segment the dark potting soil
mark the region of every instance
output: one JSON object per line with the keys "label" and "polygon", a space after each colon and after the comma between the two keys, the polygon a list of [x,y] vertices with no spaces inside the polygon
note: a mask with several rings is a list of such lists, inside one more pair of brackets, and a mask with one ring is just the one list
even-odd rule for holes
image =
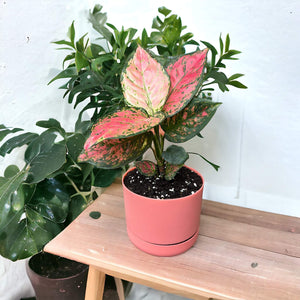
{"label": "dark potting soil", "polygon": [[175,176],[173,180],[166,180],[160,176],[152,177],[147,177],[143,175],[136,169],[130,171],[124,179],[124,183],[128,189],[132,191],[137,194],[151,198],[162,199],[180,198],[186,196],[190,195],[194,193],[201,188],[203,183],[201,177],[196,173],[186,167],[182,167]]}
{"label": "dark potting soil", "polygon": [[69,277],[77,274],[87,268],[87,266],[81,263],[61,257],[47,253],[43,252],[32,257],[29,262],[30,267],[37,273],[43,276],[54,279],[61,278]]}

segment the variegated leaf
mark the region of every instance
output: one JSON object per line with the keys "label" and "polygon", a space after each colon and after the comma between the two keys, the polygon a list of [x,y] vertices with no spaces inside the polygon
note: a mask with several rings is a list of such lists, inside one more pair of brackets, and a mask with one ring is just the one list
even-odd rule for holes
{"label": "variegated leaf", "polygon": [[133,106],[138,108],[142,108],[146,110],[148,114],[152,116],[156,112],[160,111],[165,103],[169,91],[170,83],[169,77],[162,65],[149,55],[142,47],[138,46],[138,47],[134,55],[129,61],[126,69],[122,72],[121,81],[125,98],[128,103]]}
{"label": "variegated leaf", "polygon": [[164,176],[166,180],[170,180],[174,179],[174,178],[179,170],[181,169],[183,165],[174,165],[167,163],[166,165],[165,172],[165,176]]}
{"label": "variegated leaf", "polygon": [[167,68],[167,71],[170,77],[171,84],[170,89],[170,93],[166,102],[163,109],[164,111],[169,117],[174,115],[184,108],[188,104],[199,88],[202,83],[202,79],[203,75],[205,62],[208,49],[201,51],[197,51],[191,54],[187,54],[179,57],[176,61],[171,63]]}
{"label": "variegated leaf", "polygon": [[207,124],[215,113],[217,109],[221,103],[215,103],[211,101],[205,100],[198,98],[194,98],[192,102],[176,115],[172,117],[168,118],[161,124],[162,128],[165,132],[166,139],[172,142],[179,143],[184,142],[192,138],[202,130]]}
{"label": "variegated leaf", "polygon": [[146,150],[150,147],[152,140],[153,136],[151,132],[148,132],[143,134],[123,139],[112,139],[106,140],[95,145],[89,148],[86,148],[83,153],[79,157],[79,161],[87,161],[95,165],[100,168],[107,169],[111,169],[121,167],[133,161],[138,157],[143,155]]}
{"label": "variegated leaf", "polygon": [[107,139],[118,139],[133,136],[148,131],[152,128],[160,123],[165,117],[162,113],[159,112],[153,116],[149,116],[141,110],[135,109],[134,108],[130,110],[125,110],[119,111],[100,120],[95,124],[93,128],[90,136],[85,144],[85,149],[90,148],[94,145]]}
{"label": "variegated leaf", "polygon": [[155,163],[151,161],[147,160],[142,160],[144,161],[137,161],[135,164],[135,165],[139,172],[145,176],[146,176],[150,177],[155,175],[157,172],[157,167]]}

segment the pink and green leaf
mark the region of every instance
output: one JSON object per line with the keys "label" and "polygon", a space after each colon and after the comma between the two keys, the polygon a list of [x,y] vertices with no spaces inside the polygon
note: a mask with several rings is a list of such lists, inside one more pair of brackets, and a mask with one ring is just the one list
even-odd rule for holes
{"label": "pink and green leaf", "polygon": [[141,47],[139,45],[137,49],[131,60],[130,59],[126,68],[122,73],[121,80],[124,96],[127,102],[132,106],[146,110],[149,115],[154,115],[156,112],[161,111],[165,103],[169,92],[170,82],[169,77],[163,66],[150,56],[150,54]]}
{"label": "pink and green leaf", "polygon": [[201,51],[197,51],[191,54],[187,54],[179,57],[176,61],[168,65],[167,69],[167,73],[169,74],[171,83],[169,96],[164,106],[163,110],[169,117],[174,115],[184,108],[191,100],[195,94],[198,90],[202,83],[202,79],[204,71],[205,62],[208,49]]}
{"label": "pink and green leaf", "polygon": [[155,163],[151,161],[147,160],[142,160],[144,161],[137,161],[135,164],[135,165],[139,172],[145,176],[150,177],[155,175],[156,173],[157,175],[157,167]]}
{"label": "pink and green leaf", "polygon": [[103,141],[107,139],[118,139],[132,136],[140,134],[149,130],[160,123],[165,117],[162,113],[158,112],[153,116],[148,116],[144,111],[132,108],[131,110],[125,110],[119,111],[100,120],[93,126],[91,134],[85,144],[85,148],[89,148],[98,143]]}
{"label": "pink and green leaf", "polygon": [[174,178],[179,170],[181,169],[183,165],[174,165],[167,163],[165,169],[165,175],[164,177],[166,180],[170,180],[174,179]]}
{"label": "pink and green leaf", "polygon": [[79,157],[79,161],[84,162],[89,162],[96,165],[97,167],[107,169],[112,169],[121,167],[133,161],[138,157],[143,155],[146,150],[150,147],[152,140],[153,136],[151,132],[148,132],[143,134],[123,139],[112,139],[106,140],[95,145],[89,148],[86,148],[83,153]]}
{"label": "pink and green leaf", "polygon": [[187,141],[192,138],[200,132],[208,123],[215,113],[217,109],[221,103],[216,103],[211,101],[205,100],[198,98],[194,98],[190,104],[177,114],[172,117],[168,118],[161,124],[162,128],[165,132],[166,139],[172,142],[179,143]]}

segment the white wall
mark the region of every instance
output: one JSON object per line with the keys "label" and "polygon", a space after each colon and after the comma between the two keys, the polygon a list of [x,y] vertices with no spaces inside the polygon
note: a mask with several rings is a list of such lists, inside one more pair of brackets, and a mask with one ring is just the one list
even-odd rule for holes
{"label": "white wall", "polygon": [[[183,24],[188,25],[188,30],[194,33],[197,40],[205,40],[217,45],[220,32],[225,36],[229,31],[232,42],[232,47],[242,51],[240,61],[228,63],[230,73],[239,72],[247,74],[242,81],[248,86],[249,90],[238,90],[233,88],[229,94],[215,93],[215,100],[223,102],[213,120],[203,132],[205,139],[192,141],[186,145],[191,152],[196,150],[222,167],[218,173],[196,156],[188,162],[204,174],[206,181],[205,198],[300,217],[300,203],[299,176],[300,170],[299,147],[300,128],[298,118],[300,113],[299,80],[300,61],[298,53],[300,45],[300,1],[263,0],[241,1],[204,0],[166,1],[102,0],[101,4],[108,13],[109,21],[119,27],[150,28],[158,7],[164,5],[182,17]],[[61,62],[66,53],[55,50],[55,45],[49,42],[65,37],[70,24],[74,19],[78,36],[91,30],[86,18],[87,10],[99,1],[26,0],[20,1],[4,0],[0,4],[0,122],[10,126],[18,126],[32,131],[37,120],[55,117],[71,130],[73,125],[72,109],[62,98],[62,91],[58,90],[59,82],[47,86],[47,82],[61,69]],[[7,281],[3,284],[6,272],[0,272],[0,300],[19,299],[5,292],[13,288]],[[0,174],[5,166],[15,158],[0,159]],[[9,265],[0,260],[0,270]]]}

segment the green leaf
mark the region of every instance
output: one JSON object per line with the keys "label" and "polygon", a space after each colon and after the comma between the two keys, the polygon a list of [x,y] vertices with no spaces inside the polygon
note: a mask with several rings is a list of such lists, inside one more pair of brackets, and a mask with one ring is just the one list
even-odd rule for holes
{"label": "green leaf", "polygon": [[[10,207],[10,200],[13,193],[18,190],[19,187],[26,178],[27,176],[27,170],[23,170],[11,177],[4,181],[0,186],[0,229],[1,231],[1,227],[5,224],[5,219],[6,215],[9,211]],[[0,242],[1,240],[1,235],[0,237]]]}
{"label": "green leaf", "polygon": [[72,197],[71,200],[69,207],[69,212],[68,221],[71,222],[87,207],[87,204],[84,198],[79,194]]}
{"label": "green leaf", "polygon": [[145,28],[144,28],[142,32],[142,36],[141,45],[143,48],[147,48],[148,44],[148,40],[149,40],[147,32]]}
{"label": "green leaf", "polygon": [[74,24],[74,20],[68,30],[68,36],[70,39],[73,47],[74,47],[75,31]]}
{"label": "green leaf", "polygon": [[229,81],[225,74],[223,72],[213,71],[210,73],[210,77],[216,80],[216,82],[220,83],[218,82],[220,82],[224,84],[227,84]]}
{"label": "green leaf", "polygon": [[51,118],[48,120],[42,120],[37,122],[36,125],[43,128],[47,128],[58,132],[64,137],[66,133],[64,129],[62,127],[60,123],[55,119]]}
{"label": "green leaf", "polygon": [[246,86],[240,82],[238,81],[230,81],[228,84],[238,88],[245,89],[247,89],[247,86]]}
{"label": "green leaf", "polygon": [[46,152],[41,152],[30,162],[30,166],[27,183],[36,183],[41,181],[51,174],[56,171],[65,163],[66,159],[66,149],[64,145],[60,144],[55,144]]}
{"label": "green leaf", "polygon": [[225,48],[225,52],[228,52],[230,45],[230,39],[229,34],[226,35]]}
{"label": "green leaf", "polygon": [[188,153],[187,153],[183,147],[175,145],[172,145],[168,147],[162,154],[163,159],[167,161],[169,164],[174,165],[183,165],[185,162],[189,157]]}
{"label": "green leaf", "polygon": [[81,133],[76,133],[74,134],[73,134],[69,137],[68,138],[66,144],[68,152],[68,153],[72,158],[75,162],[77,159],[77,158],[82,151],[86,139],[85,138]]}
{"label": "green leaf", "polygon": [[[77,94],[84,91],[90,90],[101,86],[102,83],[99,77],[96,73],[97,72],[89,71],[85,71],[76,78],[76,86],[72,87],[70,91],[68,98],[68,102],[71,103],[76,95]],[[96,91],[92,90],[91,95],[95,93],[95,92]]]}
{"label": "green leaf", "polygon": [[223,55],[224,45],[221,35],[221,33],[219,37],[220,48],[220,52],[221,56]]}
{"label": "green leaf", "polygon": [[200,157],[208,163],[217,171],[219,171],[217,170],[221,167],[213,163],[208,160],[203,156],[198,153],[192,152],[188,152],[189,154],[193,154],[198,156]]}
{"label": "green leaf", "polygon": [[1,255],[14,261],[18,259],[26,258],[35,254],[41,250],[45,244],[58,234],[61,230],[61,225],[56,224],[56,221],[63,221],[66,217],[68,210],[68,202],[67,198],[62,200],[61,194],[58,190],[61,187],[49,181],[41,183],[41,185],[30,185],[24,184],[20,185],[24,179],[22,172],[17,176],[20,176],[18,180],[14,180],[15,186],[12,190],[15,191],[11,197],[4,197],[7,202],[0,200],[0,221],[2,225],[0,227],[0,253]]}
{"label": "green leaf", "polygon": [[158,16],[154,18],[152,24],[152,28],[155,29],[159,30],[160,32],[163,23],[159,17]]}
{"label": "green leaf", "polygon": [[87,58],[86,59],[85,55],[80,52],[77,51],[75,54],[75,58],[76,68],[78,72],[82,69],[88,66],[89,66],[89,62]]}
{"label": "green leaf", "polygon": [[65,57],[63,61],[62,67],[64,68],[65,62],[71,60],[75,59],[75,53],[74,52],[70,54]]}
{"label": "green leaf", "polygon": [[77,71],[76,67],[68,67],[68,68],[62,71],[49,82],[48,85],[54,81],[58,79],[67,78],[71,78],[77,75]]}
{"label": "green leaf", "polygon": [[204,41],[201,41],[201,43],[203,43],[206,47],[210,49],[213,55],[215,56],[219,53],[218,52],[214,46],[208,42]]}
{"label": "green leaf", "polygon": [[226,86],[229,82],[228,78],[226,76],[223,72],[212,71],[210,74],[210,77],[216,80],[213,82],[216,82],[221,90],[224,92],[224,91],[228,91],[228,88]]}
{"label": "green leaf", "polygon": [[11,128],[6,127],[2,124],[0,124],[0,141],[1,141],[9,134],[14,133],[20,131],[24,130],[20,128],[15,128],[9,129]]}
{"label": "green leaf", "polygon": [[94,170],[95,177],[94,182],[94,186],[99,187],[107,187],[111,185],[115,180],[116,178],[121,177],[122,173],[122,169],[120,168],[116,168],[118,169],[98,169]]}
{"label": "green leaf", "polygon": [[53,178],[44,180],[37,185],[34,193],[27,205],[32,209],[39,213],[42,217],[56,223],[61,223],[65,222],[68,212],[68,208],[70,199],[69,196],[61,182]]}
{"label": "green leaf", "polygon": [[29,145],[26,150],[24,155],[25,163],[30,164],[33,159],[41,153],[49,151],[50,149],[54,144],[54,142],[57,136],[52,132],[50,130],[46,130],[48,131],[43,132],[40,136],[36,137]]}
{"label": "green leaf", "polygon": [[131,42],[137,31],[138,30],[134,28],[130,28],[128,29],[129,33],[128,38],[128,43]]}
{"label": "green leaf", "polygon": [[86,135],[92,124],[91,125],[91,121],[82,121],[81,118],[77,118],[79,119],[76,122],[75,127],[75,131],[84,135],[85,137]]}
{"label": "green leaf", "polygon": [[163,6],[161,7],[160,8],[159,6],[158,11],[166,17],[167,16],[171,13],[171,10],[167,9],[167,8]]}
{"label": "green leaf", "polygon": [[107,14],[105,13],[101,13],[102,6],[100,4],[99,6],[95,6],[93,11],[89,13],[89,20],[91,23],[93,28],[98,32],[113,46],[114,42],[113,34],[108,30],[105,26],[107,19]]}
{"label": "green leaf", "polygon": [[9,178],[14,177],[12,176],[18,175],[16,174],[20,172],[20,171],[18,167],[19,166],[14,165],[10,165],[5,169],[4,173],[4,177]]}
{"label": "green leaf", "polygon": [[108,54],[103,54],[99,57],[96,57],[98,58],[92,60],[92,69],[96,71],[100,70],[102,67],[104,62],[110,61],[114,59],[114,58],[110,53]]}
{"label": "green leaf", "polygon": [[61,40],[53,42],[55,44],[62,45],[66,45],[72,47],[70,48],[74,48],[73,44],[72,43],[72,42],[64,40]]}
{"label": "green leaf", "polygon": [[235,74],[234,74],[227,79],[230,81],[232,81],[233,80],[241,77],[245,75],[243,74],[237,73]]}
{"label": "green leaf", "polygon": [[96,58],[100,56],[104,55],[105,51],[106,52],[104,48],[101,46],[97,44],[91,43],[91,45],[90,46],[93,57]]}
{"label": "green leaf", "polygon": [[235,50],[229,50],[229,51],[222,55],[221,58],[224,59],[238,60],[238,58],[233,58],[232,56],[236,55],[241,53],[241,51]]}
{"label": "green leaf", "polygon": [[87,42],[85,42],[85,38],[87,35],[87,33],[83,35],[76,43],[76,48],[77,52],[79,52],[83,54],[85,52],[86,48]]}
{"label": "green leaf", "polygon": [[3,144],[0,149],[0,155],[4,157],[6,154],[11,153],[12,150],[18,147],[31,143],[38,135],[38,134],[28,132],[30,133],[24,133],[20,135],[14,137],[8,140],[4,143]]}

